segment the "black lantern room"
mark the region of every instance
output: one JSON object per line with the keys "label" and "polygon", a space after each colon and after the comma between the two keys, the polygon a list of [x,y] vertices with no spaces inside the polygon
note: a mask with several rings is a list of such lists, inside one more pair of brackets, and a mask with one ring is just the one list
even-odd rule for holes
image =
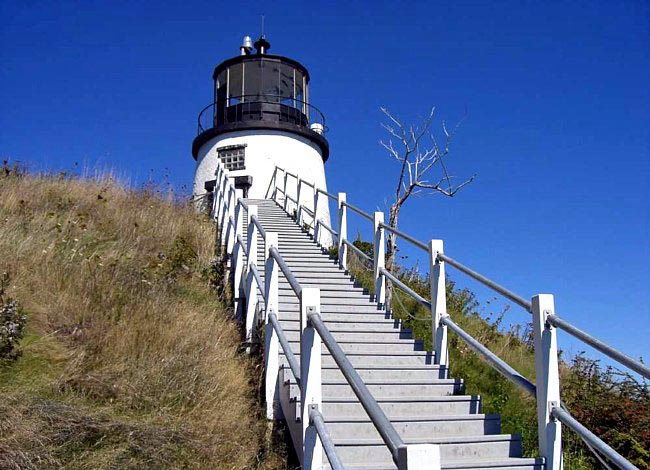
{"label": "black lantern room", "polygon": [[323,134],[326,130],[324,117],[320,111],[309,103],[309,72],[302,64],[286,57],[267,54],[270,45],[263,36],[254,44],[257,53],[253,53],[250,38],[246,37],[241,47],[241,54],[218,64],[213,73],[214,87],[214,102],[202,110],[199,116],[198,136],[193,143],[193,153],[195,158],[200,147],[211,138],[226,132],[256,129],[286,131],[308,138],[320,147],[324,161],[329,155],[329,146]]}

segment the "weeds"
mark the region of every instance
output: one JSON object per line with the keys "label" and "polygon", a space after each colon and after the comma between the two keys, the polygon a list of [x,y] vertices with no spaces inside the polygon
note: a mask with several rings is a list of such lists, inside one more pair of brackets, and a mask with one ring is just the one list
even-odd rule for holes
{"label": "weeds", "polygon": [[2,299],[16,299],[29,317],[20,346],[24,354],[0,369],[0,468],[212,468],[234,470],[283,468],[275,452],[266,447],[267,424],[260,413],[252,362],[239,354],[240,335],[213,286],[224,278],[214,260],[214,224],[178,200],[147,187],[146,191],[131,190],[107,176],[86,180],[65,176],[16,175],[13,171],[0,173],[0,270],[12,273],[12,281],[3,283]]}

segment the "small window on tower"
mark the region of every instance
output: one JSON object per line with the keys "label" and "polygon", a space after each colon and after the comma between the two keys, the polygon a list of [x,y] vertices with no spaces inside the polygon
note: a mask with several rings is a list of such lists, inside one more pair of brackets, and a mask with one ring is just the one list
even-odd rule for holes
{"label": "small window on tower", "polygon": [[230,171],[245,170],[245,145],[238,145],[236,146],[230,146],[218,148],[217,150],[219,158],[224,165],[225,169]]}

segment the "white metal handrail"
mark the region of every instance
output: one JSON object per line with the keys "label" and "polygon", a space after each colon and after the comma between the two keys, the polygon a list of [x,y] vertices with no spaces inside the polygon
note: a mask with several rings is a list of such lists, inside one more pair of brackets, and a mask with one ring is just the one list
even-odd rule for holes
{"label": "white metal handrail", "polygon": [[268,318],[278,336],[278,338],[288,362],[291,370],[295,378],[298,385],[300,386],[300,367],[283,330],[279,322],[275,313],[269,313]]}
{"label": "white metal handrail", "polygon": [[310,424],[314,426],[322,442],[324,450],[330,464],[332,470],[344,470],[344,467],[337,453],[333,442],[322,415],[316,406],[311,406],[309,414],[310,420]]}
{"label": "white metal handrail", "polygon": [[365,260],[372,262],[372,258],[365,253],[352,243],[349,240],[345,239],[347,240],[343,240],[343,244],[347,245],[356,255]]}
{"label": "white metal handrail", "polygon": [[317,191],[318,193],[322,194],[335,201],[337,200],[337,196],[319,188]]}

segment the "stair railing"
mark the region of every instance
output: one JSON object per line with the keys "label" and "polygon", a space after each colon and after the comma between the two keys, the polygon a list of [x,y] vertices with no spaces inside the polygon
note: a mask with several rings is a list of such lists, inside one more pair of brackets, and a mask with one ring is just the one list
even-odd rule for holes
{"label": "stair railing", "polygon": [[[589,447],[609,459],[621,468],[630,469],[636,468],[613,449],[579,423],[562,405],[560,399],[557,327],[646,378],[650,378],[650,369],[644,364],[619,351],[555,315],[554,296],[549,294],[538,294],[529,301],[494,281],[444,254],[443,241],[434,239],[427,244],[403,232],[383,223],[383,212],[378,212],[373,216],[348,203],[345,193],[338,193],[337,199],[338,213],[338,240],[339,266],[347,271],[348,248],[363,259],[371,259],[350,242],[347,235],[347,208],[374,223],[374,255],[375,295],[377,303],[381,305],[385,302],[385,282],[387,278],[400,289],[431,310],[433,326],[433,340],[436,364],[448,367],[447,327],[453,331],[476,352],[482,356],[500,373],[536,397],[540,456],[545,458],[547,470],[559,470],[563,468],[561,441],[561,423],[566,425],[580,436]],[[533,316],[535,367],[537,386],[531,382],[495,355],[451,320],[446,308],[445,263],[453,267],[527,310]],[[386,270],[384,264],[384,231],[388,231],[420,248],[429,254],[431,300],[427,301]]]}
{"label": "stair railing", "polygon": [[[302,460],[304,470],[316,470],[322,466],[323,456],[323,446],[320,435],[311,423],[310,409],[322,409],[321,339],[306,323],[307,312],[320,312],[320,290],[316,288],[302,288],[278,251],[278,233],[268,231],[265,245],[266,269],[265,273],[266,289],[266,318],[272,320],[265,328],[265,376],[267,416],[270,420],[279,416],[279,350],[278,345],[282,342],[283,349],[300,390],[301,407],[300,414],[300,421],[302,425]],[[279,270],[283,273],[300,302],[300,367],[286,338],[282,340],[283,331],[277,319],[279,313],[278,292],[279,285],[278,280]]]}
{"label": "stair railing", "polygon": [[[293,215],[293,208],[296,212],[296,220],[299,226],[303,227],[305,220],[305,214],[310,217],[311,223],[307,228],[308,233],[312,234],[319,245],[321,244],[321,228],[325,228],[335,239],[338,235],[333,229],[322,220],[318,218],[318,214],[323,214],[322,206],[323,202],[321,196],[325,196],[336,201],[336,196],[318,187],[313,183],[305,180],[294,174],[287,171],[280,167],[276,167],[273,176],[272,183],[276,181],[276,185],[271,193],[272,199],[279,203],[289,215]],[[277,186],[278,174],[280,173],[284,174],[282,190]],[[295,182],[295,199],[291,194],[289,179]],[[310,188],[312,198],[305,194],[306,188]],[[279,198],[278,193],[282,193],[282,199]]]}
{"label": "stair railing", "polygon": [[439,446],[431,444],[406,445],[397,432],[323,321],[320,315],[320,288],[303,288],[282,257],[277,246],[277,233],[268,233],[266,246],[267,258],[266,264],[267,298],[277,297],[278,284],[277,279],[279,271],[283,273],[294,293],[300,299],[300,351],[301,361],[299,374],[295,358],[279,324],[276,314],[277,310],[267,304],[267,318],[272,320],[265,332],[266,352],[265,370],[267,381],[267,416],[272,417],[277,406],[270,401],[279,399],[279,385],[277,379],[279,372],[279,344],[281,344],[300,390],[301,400],[301,420],[303,427],[303,469],[310,470],[320,468],[323,456],[323,449],[334,469],[340,462],[320,414],[322,407],[322,387],[321,344],[325,345],[387,446],[399,470],[419,470],[440,469],[440,453]]}
{"label": "stair railing", "polygon": [[[236,238],[231,252],[232,270],[242,273],[244,251],[247,259],[247,283],[244,291],[246,298],[246,338],[250,341],[253,335],[258,307],[256,287],[261,290],[261,279],[256,266],[257,256],[257,235],[261,235],[265,244],[265,284],[262,296],[265,303],[265,387],[268,419],[279,417],[279,347],[281,346],[300,390],[301,402],[301,421],[303,425],[303,466],[307,470],[320,468],[324,451],[333,469],[343,468],[321,414],[322,394],[321,342],[324,342],[390,450],[399,470],[440,469],[440,446],[428,444],[405,445],[384,413],[321,319],[320,314],[320,290],[316,288],[302,288],[278,251],[278,233],[266,232],[257,218],[257,206],[245,204],[231,188],[224,170],[219,166],[216,173],[217,179],[214,216],[220,223],[220,233],[228,232],[220,238],[228,248],[228,239]],[[279,322],[279,271],[281,271],[300,300],[301,337],[300,342],[301,356],[300,367]],[[246,247],[239,229],[243,209],[248,215]],[[234,206],[235,218],[231,215]]]}

